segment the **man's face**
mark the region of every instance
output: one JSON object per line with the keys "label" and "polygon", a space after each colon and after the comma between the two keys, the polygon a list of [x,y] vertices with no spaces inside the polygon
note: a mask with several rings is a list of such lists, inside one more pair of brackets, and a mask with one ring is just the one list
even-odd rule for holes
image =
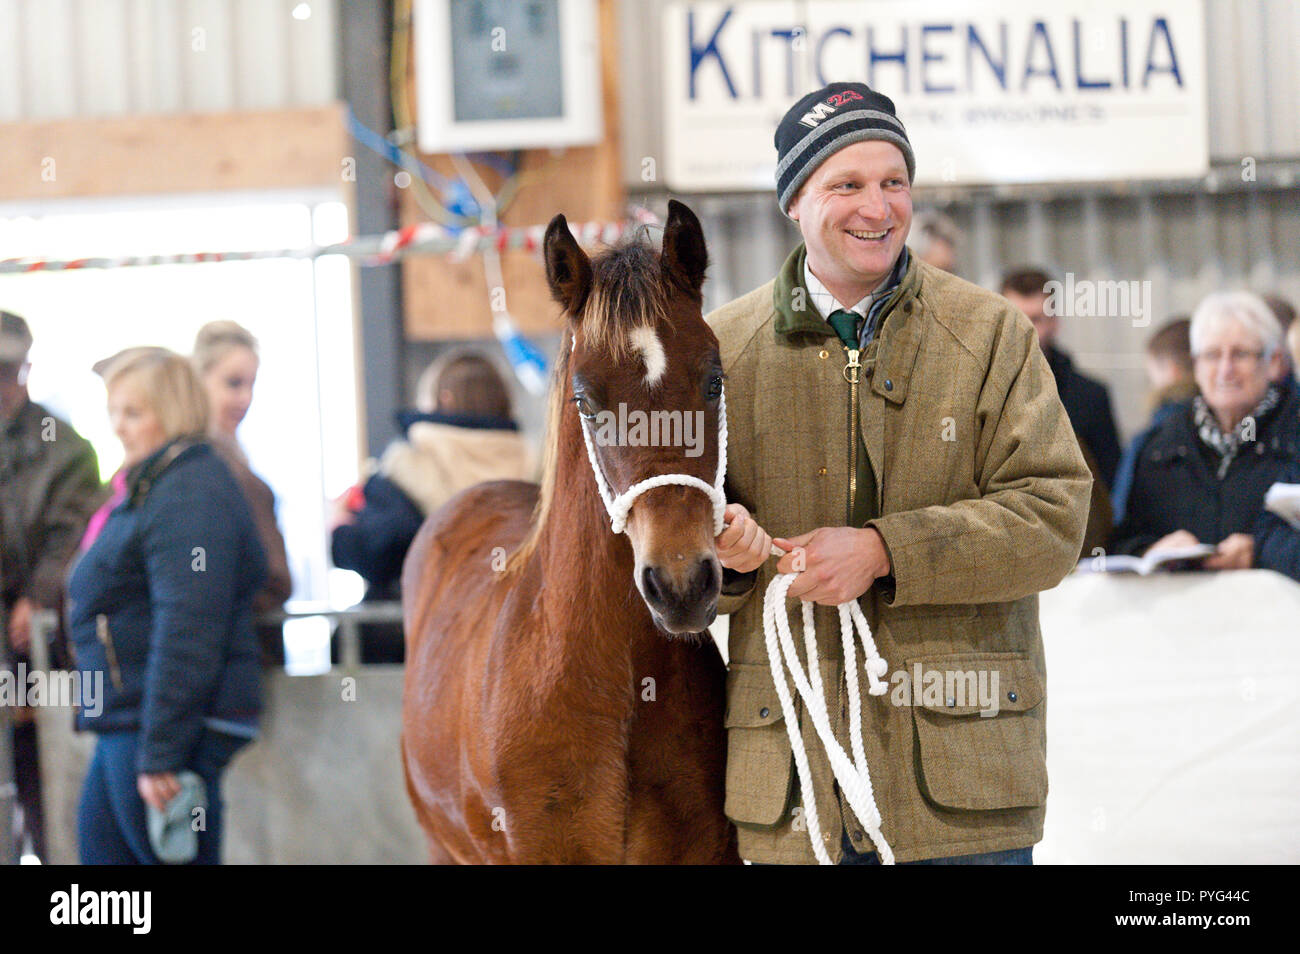
{"label": "man's face", "polygon": [[25,401],[27,372],[30,365],[24,362],[0,362],[0,417],[7,417]]}
{"label": "man's face", "polygon": [[912,204],[905,157],[898,147],[886,141],[870,140],[847,145],[822,163],[807,180],[789,206],[790,216],[797,221],[808,251],[809,264],[822,281],[845,290],[861,291],[859,298],[871,291],[889,274],[902,251],[911,224]]}
{"label": "man's face", "polygon": [[1046,293],[1037,293],[1029,295],[1022,295],[1010,289],[1003,292],[1004,297],[1027,316],[1033,324],[1036,331],[1041,350],[1046,350],[1053,342],[1059,330],[1059,316],[1046,314],[1045,305],[1047,298]]}

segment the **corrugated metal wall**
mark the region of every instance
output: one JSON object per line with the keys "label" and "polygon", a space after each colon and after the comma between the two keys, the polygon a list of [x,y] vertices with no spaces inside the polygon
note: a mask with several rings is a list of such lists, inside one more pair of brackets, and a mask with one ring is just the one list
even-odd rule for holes
{"label": "corrugated metal wall", "polygon": [[[277,108],[326,104],[337,98],[336,0],[101,0],[0,0],[0,122],[154,113]],[[292,11],[302,5],[311,11],[306,19],[295,18]]]}
{"label": "corrugated metal wall", "polygon": [[[1170,315],[1189,311],[1210,290],[1232,287],[1278,292],[1300,302],[1300,118],[1300,3],[1293,0],[1206,0],[1209,71],[1210,148],[1216,171],[1208,183],[1109,184],[1090,188],[916,191],[916,208],[940,207],[965,233],[957,267],[963,277],[992,288],[1006,268],[1031,263],[1079,280],[1151,282],[1151,323],[1119,318],[1065,319],[1060,338],[1086,372],[1109,383],[1121,430],[1128,436],[1145,422],[1143,347],[1148,334]],[[800,234],[778,211],[773,193],[684,196],[702,216],[712,261],[705,303],[712,308],[771,279]],[[622,0],[625,183],[646,202],[663,211],[667,193],[641,180],[642,158],[661,155],[662,136],[659,59],[662,51],[658,14],[668,0]],[[1260,165],[1257,182],[1241,182],[1240,165],[1249,156]]]}

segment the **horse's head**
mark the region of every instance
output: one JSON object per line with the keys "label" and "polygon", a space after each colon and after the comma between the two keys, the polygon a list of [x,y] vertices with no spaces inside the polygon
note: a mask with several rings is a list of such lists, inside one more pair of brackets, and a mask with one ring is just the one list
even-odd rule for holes
{"label": "horse's head", "polygon": [[[556,384],[566,389],[561,428],[583,428],[607,505],[647,479],[663,475],[686,475],[713,486],[719,470],[719,418],[723,379],[717,339],[703,319],[701,288],[708,259],[699,219],[683,204],[670,200],[661,255],[639,242],[625,243],[589,258],[575,241],[562,215],[551,220],[544,243],[548,283],[570,321],[566,376]],[[666,484],[636,494],[625,519],[635,558],[634,581],[658,626],[674,634],[702,632],[714,620],[722,576],[714,544],[715,510],[712,498],[698,486]]]}

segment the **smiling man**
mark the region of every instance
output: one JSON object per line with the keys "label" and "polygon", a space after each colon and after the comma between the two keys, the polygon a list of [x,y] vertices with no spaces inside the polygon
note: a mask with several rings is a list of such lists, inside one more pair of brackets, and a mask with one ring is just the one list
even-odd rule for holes
{"label": "smiling man", "polygon": [[[762,623],[762,593],[776,574],[802,569],[788,595],[816,604],[819,661],[835,738],[850,752],[847,691],[836,604],[858,599],[895,685],[917,672],[927,685],[958,673],[998,681],[1001,702],[994,717],[920,690],[862,697],[863,740],[885,837],[900,863],[1027,863],[1042,832],[1047,784],[1045,760],[1045,672],[1036,593],[1056,585],[1075,563],[1086,520],[1091,479],[1028,319],[999,296],[914,259],[904,245],[912,220],[913,151],[891,100],[859,83],[835,83],[796,102],[776,130],[778,202],[803,237],[773,281],[710,314],[727,376],[729,528],[717,539],[725,574],[719,613],[730,613],[726,814],[738,825],[741,855],[758,863],[807,863],[815,859],[807,823],[808,793],[800,791],[781,707],[769,668]],[[842,863],[877,864],[876,849],[837,788],[825,751],[800,706],[813,797],[828,855]],[[802,552],[768,560],[773,535],[779,548]]]}

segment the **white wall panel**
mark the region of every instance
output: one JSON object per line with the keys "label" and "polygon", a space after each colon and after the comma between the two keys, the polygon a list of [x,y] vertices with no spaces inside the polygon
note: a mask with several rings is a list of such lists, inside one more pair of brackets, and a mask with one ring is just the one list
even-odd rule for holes
{"label": "white wall panel", "polygon": [[337,98],[337,0],[306,0],[312,15],[306,20],[293,19],[292,10],[304,0],[0,0],[0,122],[151,113],[261,109],[321,105]]}

